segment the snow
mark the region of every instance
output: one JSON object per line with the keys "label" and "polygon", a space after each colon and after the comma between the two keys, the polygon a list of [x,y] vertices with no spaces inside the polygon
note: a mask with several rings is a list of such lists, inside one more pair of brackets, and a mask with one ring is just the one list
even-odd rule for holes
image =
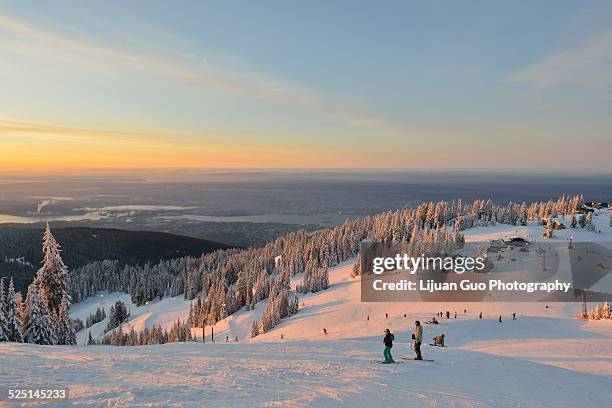
{"label": "snow", "polygon": [[[210,328],[206,329],[207,343],[201,344],[201,329],[194,329],[198,342],[135,347],[85,346],[88,328],[79,333],[79,346],[42,346],[8,343],[0,343],[0,377],[5,385],[70,386],[70,403],[86,406],[296,406],[338,406],[367,407],[380,405],[410,407],[612,407],[612,321],[584,321],[573,319],[580,309],[580,303],[536,303],[361,303],[359,278],[351,277],[354,259],[330,270],[330,289],[300,297],[300,313],[283,321],[268,333],[249,340],[252,319],[259,320],[267,302],[260,302],[254,311],[242,310],[215,325],[216,344],[210,343]],[[136,307],[124,293],[104,293],[103,304],[107,311],[118,300],[124,301],[132,313],[127,324],[139,330],[154,324],[169,328],[174,321],[187,318],[190,303],[181,297],[169,298]],[[422,347],[424,357],[436,360],[432,362],[403,361],[400,356],[412,357],[410,336],[416,320],[429,321],[438,311],[451,311],[451,319],[439,318],[440,325],[424,325],[424,338],[427,343],[436,335],[445,333],[448,348]],[[515,227],[498,225],[466,231],[466,242],[519,236],[539,240],[543,228],[538,226]],[[600,233],[572,230],[555,231],[554,241],[564,242],[571,234],[576,241],[612,243],[612,232],[606,216],[593,217]],[[390,328],[396,338],[393,354],[399,365],[376,364],[382,359],[382,336],[385,328]],[[72,307],[71,314],[84,320],[99,307],[102,296],[98,295]],[[101,336],[109,318],[90,328],[94,337]],[[225,343],[225,336],[239,336],[240,342]],[[297,275],[291,280],[294,287],[302,277]],[[517,313],[518,320],[511,320],[511,313]]]}

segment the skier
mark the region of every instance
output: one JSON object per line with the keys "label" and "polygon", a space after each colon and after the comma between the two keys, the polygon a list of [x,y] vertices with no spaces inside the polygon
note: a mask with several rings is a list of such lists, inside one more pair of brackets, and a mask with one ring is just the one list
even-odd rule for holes
{"label": "skier", "polygon": [[395,362],[392,357],[391,352],[391,350],[393,346],[394,335],[391,333],[389,329],[385,329],[385,336],[383,340],[384,346],[385,344],[384,355],[385,360],[384,363],[387,364],[393,363]]}
{"label": "skier", "polygon": [[388,316],[388,313],[385,313],[385,317],[387,320]]}
{"label": "skier", "polygon": [[422,340],[423,329],[420,323],[421,322],[417,320],[416,322],[415,320],[415,332],[412,336],[412,337],[414,341],[414,350],[416,354],[415,360],[422,360],[422,357],[420,348]]}
{"label": "skier", "polygon": [[449,319],[450,319],[450,311],[446,311],[446,318]]}
{"label": "skier", "polygon": [[480,312],[479,317],[479,319],[482,319],[482,312]]}
{"label": "skier", "polygon": [[499,323],[502,323],[502,317],[500,314],[499,319]]}
{"label": "skier", "polygon": [[455,312],[454,315],[454,319],[457,319],[457,312]]}
{"label": "skier", "polygon": [[325,328],[323,328],[323,331],[326,336],[327,334],[327,329]]}
{"label": "skier", "polygon": [[432,345],[436,346],[443,347],[446,345],[444,345],[445,335],[443,334],[440,335],[433,338],[434,344]]}
{"label": "skier", "polygon": [[512,320],[517,320],[516,317],[516,313],[513,313],[512,316]]}

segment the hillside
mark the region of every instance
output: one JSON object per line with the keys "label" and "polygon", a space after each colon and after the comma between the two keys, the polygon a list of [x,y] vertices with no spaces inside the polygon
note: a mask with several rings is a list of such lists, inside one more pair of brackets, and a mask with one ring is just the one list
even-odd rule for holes
{"label": "hillside", "polygon": [[[215,324],[215,343],[211,344],[211,327],[206,327],[206,344],[202,344],[202,329],[191,329],[196,342],[134,347],[83,346],[90,331],[97,339],[103,335],[108,318],[79,333],[77,347],[0,343],[0,373],[8,384],[28,383],[70,387],[70,402],[84,405],[137,406],[141,405],[212,406],[338,406],[369,407],[375,404],[414,407],[604,407],[612,400],[612,320],[584,321],[573,318],[580,310],[580,303],[424,303],[363,303],[360,298],[360,279],[351,276],[354,259],[350,259],[329,270],[330,289],[300,297],[300,311],[266,333],[250,339],[251,322],[260,319],[267,301],[258,302],[254,310],[241,310]],[[122,330],[134,327],[137,331],[157,325],[169,329],[173,322],[188,318],[190,303],[181,296],[153,300],[147,305],[137,307],[126,293],[101,293],[71,307],[71,315],[84,320],[99,307],[109,308],[118,300],[124,301],[132,313]],[[466,229],[466,243],[520,236],[541,242],[542,227],[531,221],[527,226],[498,225]],[[606,215],[594,216],[595,232],[570,229],[556,231],[553,242],[566,243],[570,235],[577,241],[596,242],[609,247],[612,235]],[[440,325],[424,325],[423,356],[434,361],[414,362],[410,339],[415,320],[428,321],[439,311],[451,311],[451,319],[440,318]],[[395,333],[393,356],[400,364],[382,365],[382,336],[387,327]],[[438,334],[446,334],[447,349],[426,345]],[[301,282],[302,276],[297,274],[290,280],[293,287]],[[518,320],[511,320],[511,313],[517,313]],[[55,375],[47,376],[51,367]]]}
{"label": "hillside", "polygon": [[[169,259],[184,256],[196,256],[216,250],[230,248],[227,245],[211,241],[196,238],[157,232],[130,231],[115,229],[91,228],[58,228],[52,230],[63,250],[63,259],[69,268],[74,269],[94,261],[108,259],[119,260],[120,264],[131,264],[155,263],[162,259]],[[13,276],[17,290],[24,290],[31,281],[42,259],[41,241],[43,233],[43,229],[7,228],[0,228],[0,276]]]}

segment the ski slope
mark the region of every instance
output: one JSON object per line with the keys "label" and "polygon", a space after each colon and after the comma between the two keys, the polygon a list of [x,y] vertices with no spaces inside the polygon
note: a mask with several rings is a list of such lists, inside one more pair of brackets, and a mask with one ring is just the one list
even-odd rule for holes
{"label": "ski slope", "polygon": [[[87,329],[79,333],[79,346],[41,346],[7,343],[0,344],[0,377],[6,385],[69,386],[71,403],[81,406],[281,406],[285,407],[320,406],[370,407],[379,405],[413,407],[612,407],[612,321],[581,321],[574,318],[581,306],[575,303],[505,303],[361,303],[359,278],[351,277],[353,259],[330,270],[330,289],[301,297],[299,313],[283,321],[268,333],[249,339],[252,320],[259,319],[266,302],[260,302],[254,311],[240,311],[215,325],[216,343],[210,343],[210,328],[206,330],[207,344],[201,344],[201,329],[192,330],[199,342],[136,347],[82,346],[87,337]],[[84,319],[101,304],[108,309],[118,298],[127,303],[131,313],[128,323],[137,330],[156,324],[169,327],[175,320],[187,318],[190,303],[181,297],[167,298],[139,307],[133,305],[126,294],[108,293],[73,306],[72,314]],[[424,325],[424,344],[436,335],[445,333],[448,348],[422,347],[424,357],[436,361],[422,362],[399,359],[413,356],[410,337],[416,320],[429,321],[438,311],[451,311],[451,319],[439,318],[440,325]],[[503,238],[519,235],[536,239],[541,233],[541,226],[518,227],[497,226],[467,230],[466,241]],[[610,242],[611,236],[606,217],[594,217],[602,234],[571,230],[558,231],[555,240],[565,241],[571,233],[576,240]],[[400,364],[389,365],[377,364],[382,358],[382,336],[387,327],[395,334],[394,357]],[[107,319],[91,327],[92,336],[100,337]],[[238,343],[224,341],[226,337],[241,339]],[[295,276],[292,285],[298,284],[301,276]],[[511,313],[517,313],[518,320],[511,320]]]}

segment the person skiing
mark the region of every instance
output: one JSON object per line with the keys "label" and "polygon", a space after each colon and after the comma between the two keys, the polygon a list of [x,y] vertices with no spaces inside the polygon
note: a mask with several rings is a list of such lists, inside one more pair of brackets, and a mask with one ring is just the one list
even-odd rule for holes
{"label": "person skiing", "polygon": [[417,320],[416,322],[415,320],[415,332],[412,337],[413,337],[414,343],[414,350],[416,354],[415,360],[422,360],[422,357],[420,348],[422,341],[423,328],[422,327],[420,323],[421,322]]}
{"label": "person skiing", "polygon": [[449,319],[450,319],[450,311],[446,311],[446,318]]}
{"label": "person skiing", "polygon": [[516,313],[513,313],[512,316],[512,320],[517,320],[516,317]]}
{"label": "person skiing", "polygon": [[440,335],[433,338],[434,344],[435,346],[444,347],[445,345],[444,346],[445,335],[443,334]]}
{"label": "person skiing", "polygon": [[479,317],[479,319],[482,319],[482,312],[480,312]]}
{"label": "person skiing", "polygon": [[394,335],[391,333],[389,329],[385,329],[385,336],[383,340],[384,346],[385,344],[384,355],[385,360],[384,363],[387,364],[393,363],[395,362],[392,357],[391,352],[391,350],[393,346]]}
{"label": "person skiing", "polygon": [[502,323],[502,317],[500,314],[499,319],[499,323]]}

